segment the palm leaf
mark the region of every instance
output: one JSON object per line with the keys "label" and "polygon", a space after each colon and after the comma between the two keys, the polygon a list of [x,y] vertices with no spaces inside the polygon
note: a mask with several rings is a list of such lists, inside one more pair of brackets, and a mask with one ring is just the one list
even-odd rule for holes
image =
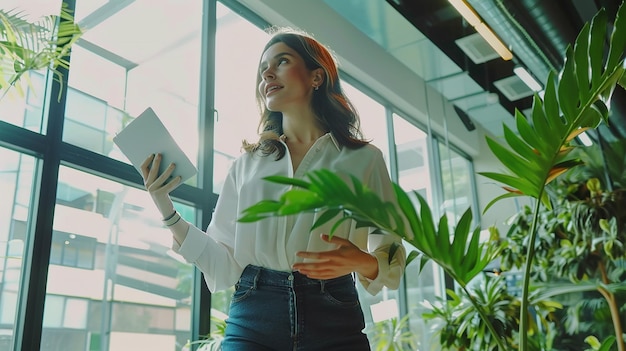
{"label": "palm leaf", "polygon": [[62,84],[63,80],[63,74],[61,69],[69,68],[68,56],[71,46],[82,36],[82,30],[73,22],[73,17],[68,9],[67,4],[63,3],[59,16],[51,15],[40,18],[36,23],[27,22],[25,13],[15,9],[11,10],[0,10],[0,58],[0,91],[3,91],[3,97],[12,87],[21,92],[19,83],[23,80],[29,85],[28,72],[47,69],[53,74],[53,79]]}
{"label": "palm leaf", "polygon": [[[487,266],[495,257],[499,251],[493,244],[483,245],[479,243],[480,232],[478,227],[470,235],[472,215],[469,209],[464,213],[454,231],[454,241],[450,241],[450,227],[445,214],[436,222],[425,199],[416,192],[413,193],[419,205],[418,212],[409,197],[397,184],[393,184],[396,192],[398,207],[386,202],[355,178],[351,178],[352,188],[336,174],[327,170],[316,170],[306,174],[307,180],[278,177],[267,177],[268,181],[299,186],[284,193],[278,201],[262,201],[244,210],[238,221],[245,222],[256,221],[271,216],[287,215],[307,211],[317,211],[322,213],[313,224],[312,230],[342,214],[342,218],[333,225],[330,235],[343,222],[350,219],[354,220],[361,226],[365,225],[377,227],[380,232],[397,235],[410,244],[426,258],[434,261],[464,286]],[[410,228],[404,227],[405,218]],[[419,255],[412,254],[412,259]]]}

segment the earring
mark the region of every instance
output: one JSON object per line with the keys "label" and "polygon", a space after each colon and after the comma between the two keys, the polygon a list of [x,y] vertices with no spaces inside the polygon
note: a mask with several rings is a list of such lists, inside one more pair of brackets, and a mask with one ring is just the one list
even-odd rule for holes
{"label": "earring", "polygon": [[314,90],[317,91],[319,90],[319,86],[314,86]]}

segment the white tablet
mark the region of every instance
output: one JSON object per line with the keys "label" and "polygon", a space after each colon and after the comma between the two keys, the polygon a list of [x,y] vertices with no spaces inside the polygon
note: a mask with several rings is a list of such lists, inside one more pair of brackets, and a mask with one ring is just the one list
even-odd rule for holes
{"label": "white tablet", "polygon": [[148,108],[131,122],[113,138],[114,142],[137,170],[141,174],[141,165],[149,155],[153,154],[161,153],[162,157],[159,173],[160,174],[168,167],[170,163],[174,162],[176,167],[172,175],[174,177],[180,175],[182,179],[181,183],[189,179],[197,173],[197,169],[178,145],[156,114],[151,108]]}

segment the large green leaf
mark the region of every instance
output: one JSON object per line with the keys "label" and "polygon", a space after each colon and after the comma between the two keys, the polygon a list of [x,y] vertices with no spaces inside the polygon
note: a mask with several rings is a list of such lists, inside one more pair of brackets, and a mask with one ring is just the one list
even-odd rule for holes
{"label": "large green leaf", "polygon": [[[355,220],[359,226],[367,225],[378,228],[377,232],[386,233],[381,235],[398,235],[423,255],[422,264],[427,260],[433,260],[461,284],[465,286],[491,262],[499,251],[496,243],[481,244],[479,226],[472,231],[472,214],[468,208],[454,229],[454,237],[452,241],[449,223],[446,214],[436,221],[425,199],[416,192],[411,193],[419,205],[419,211],[409,197],[397,184],[393,184],[397,198],[397,206],[390,202],[386,202],[355,178],[351,178],[351,186],[336,174],[327,170],[316,170],[305,175],[308,180],[298,180],[281,177],[270,177],[265,179],[282,184],[297,185],[297,187],[285,192],[278,201],[262,201],[244,210],[239,221],[246,222],[261,220],[269,216],[287,215],[307,211],[317,211],[322,213],[313,224],[312,229],[337,218],[342,213],[341,219],[333,224],[330,235],[346,220]],[[418,252],[410,255],[411,260],[418,256]],[[405,222],[410,225],[407,229]]]}
{"label": "large green leaf", "polygon": [[[544,186],[554,179],[555,166],[572,165],[578,164],[566,162],[568,155],[564,152],[571,142],[571,136],[576,134],[579,129],[589,127],[594,128],[608,118],[608,108],[605,103],[609,101],[615,86],[624,80],[624,59],[626,48],[626,29],[623,23],[626,19],[626,6],[622,5],[618,12],[608,49],[604,47],[606,42],[607,14],[603,9],[581,31],[573,47],[569,47],[566,53],[564,65],[559,74],[551,73],[547,81],[543,100],[535,95],[530,124],[521,113],[516,113],[519,137],[513,135],[509,128],[505,128],[505,146],[487,136],[488,145],[494,154],[507,169],[509,173],[480,173],[485,176],[503,183],[510,187],[509,191],[518,191],[525,195],[537,198],[543,191]],[[568,170],[559,168],[559,174]],[[604,52],[609,52],[606,62]]]}

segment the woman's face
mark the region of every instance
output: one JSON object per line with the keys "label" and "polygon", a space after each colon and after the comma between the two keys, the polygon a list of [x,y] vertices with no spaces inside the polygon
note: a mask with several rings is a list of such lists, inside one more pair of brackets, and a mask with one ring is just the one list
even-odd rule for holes
{"label": "woman's face", "polygon": [[297,52],[282,42],[278,42],[270,46],[263,54],[259,68],[259,72],[261,79],[258,88],[267,108],[271,111],[279,111],[285,113],[291,110],[298,110],[304,107],[309,107],[315,82],[317,81],[315,71],[311,71],[307,68],[303,59]]}

